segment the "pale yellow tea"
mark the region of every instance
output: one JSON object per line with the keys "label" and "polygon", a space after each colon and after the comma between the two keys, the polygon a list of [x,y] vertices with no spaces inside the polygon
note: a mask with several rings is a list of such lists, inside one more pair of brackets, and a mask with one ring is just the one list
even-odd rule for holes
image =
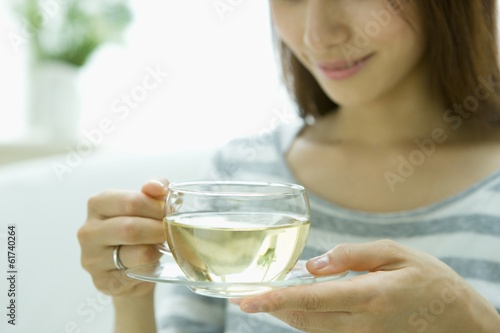
{"label": "pale yellow tea", "polygon": [[249,213],[213,213],[204,213],[185,214],[180,216],[171,216],[164,220],[164,228],[168,244],[175,259],[188,278],[195,281],[236,282],[265,282],[283,279],[293,267],[301,255],[308,237],[310,225],[310,221],[290,215]]}

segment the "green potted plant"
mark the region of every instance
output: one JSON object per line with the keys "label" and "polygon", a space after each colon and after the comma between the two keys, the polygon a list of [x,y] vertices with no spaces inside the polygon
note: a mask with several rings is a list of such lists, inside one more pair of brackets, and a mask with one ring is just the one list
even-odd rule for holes
{"label": "green potted plant", "polygon": [[38,139],[62,142],[73,141],[77,138],[78,121],[80,114],[79,109],[78,74],[93,53],[104,43],[120,41],[124,31],[131,21],[131,13],[126,2],[117,0],[24,0],[16,6],[22,22],[29,27],[30,63],[28,91],[28,113],[30,120],[30,134]]}
{"label": "green potted plant", "polygon": [[18,7],[18,11],[30,26],[32,34],[30,41],[34,61],[54,60],[64,62],[79,67],[83,66],[94,51],[101,45],[107,42],[120,41],[123,32],[131,20],[131,14],[126,3],[122,1],[104,0],[100,1],[90,0],[52,0],[51,8],[47,5],[48,1],[32,0],[24,0]]}

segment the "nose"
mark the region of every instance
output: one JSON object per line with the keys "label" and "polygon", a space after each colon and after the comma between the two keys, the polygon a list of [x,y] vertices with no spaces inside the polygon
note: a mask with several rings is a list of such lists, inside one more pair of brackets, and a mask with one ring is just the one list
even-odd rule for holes
{"label": "nose", "polygon": [[326,49],[346,43],[350,36],[350,32],[349,27],[345,20],[342,9],[331,0],[310,0],[308,4],[306,24],[304,35],[304,43],[312,49],[321,50]]}

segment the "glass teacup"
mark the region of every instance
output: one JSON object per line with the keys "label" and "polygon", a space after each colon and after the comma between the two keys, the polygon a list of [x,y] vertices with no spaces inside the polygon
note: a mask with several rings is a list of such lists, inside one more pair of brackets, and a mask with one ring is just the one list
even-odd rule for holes
{"label": "glass teacup", "polygon": [[170,184],[165,206],[164,230],[169,250],[177,263],[189,280],[234,283],[261,282],[278,281],[284,278],[297,262],[305,246],[309,234],[310,222],[310,210],[308,198],[304,187],[295,184],[248,182],[224,182],[199,181],[195,182],[179,182]]}

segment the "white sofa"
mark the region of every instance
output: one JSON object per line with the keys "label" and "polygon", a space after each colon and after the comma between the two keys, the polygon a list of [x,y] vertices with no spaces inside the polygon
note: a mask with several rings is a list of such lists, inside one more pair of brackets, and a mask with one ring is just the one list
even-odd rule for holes
{"label": "white sofa", "polygon": [[[113,312],[110,297],[104,297],[94,289],[90,275],[80,267],[80,250],[76,235],[78,229],[86,219],[87,200],[89,196],[104,189],[110,188],[139,190],[142,184],[152,176],[163,176],[172,181],[198,178],[205,161],[209,161],[213,148],[199,151],[172,152],[159,154],[137,155],[98,153],[83,158],[78,165],[74,160],[71,170],[58,179],[54,167],[66,164],[67,154],[29,161],[0,167],[0,293],[1,313],[0,332],[81,333],[111,332]],[[7,228],[9,224],[17,224],[16,255],[17,282],[16,291],[16,327],[8,325],[6,314],[8,282],[5,276],[7,272]]]}

